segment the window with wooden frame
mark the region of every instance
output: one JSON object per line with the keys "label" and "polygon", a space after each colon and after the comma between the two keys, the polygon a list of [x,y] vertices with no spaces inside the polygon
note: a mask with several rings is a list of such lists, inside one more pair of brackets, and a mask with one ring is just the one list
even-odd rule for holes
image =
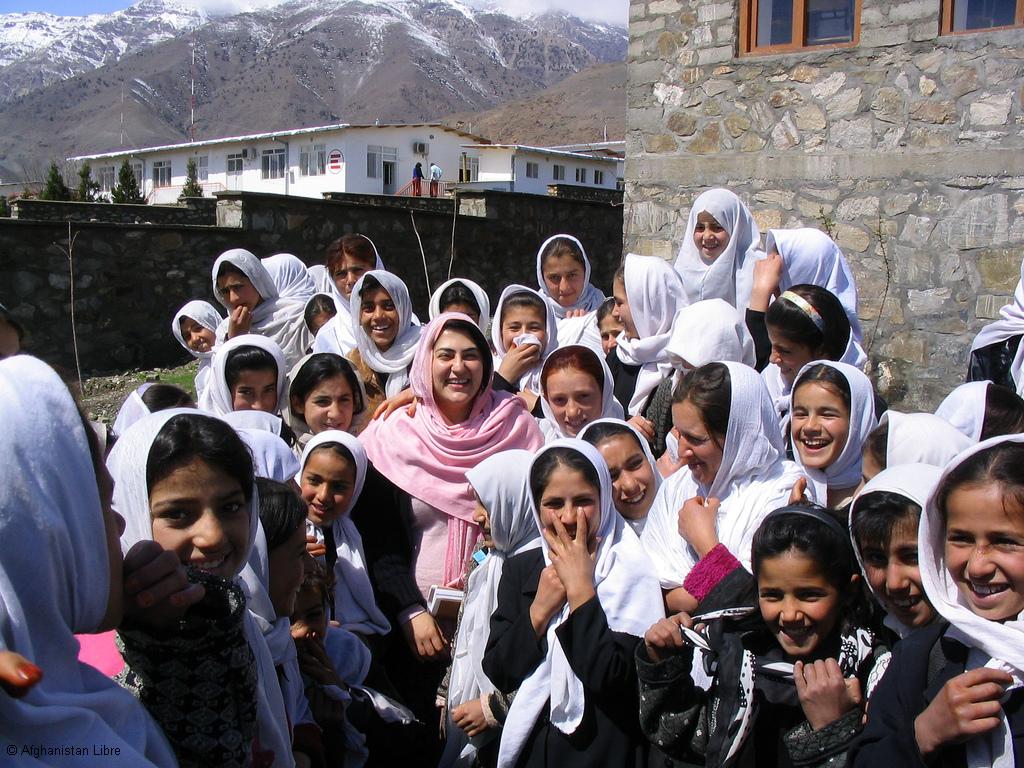
{"label": "window with wooden frame", "polygon": [[951,34],[1000,29],[1024,26],[1024,0],[942,0],[941,34]]}
{"label": "window with wooden frame", "polygon": [[767,54],[829,46],[855,45],[859,40],[861,0],[743,0],[741,4],[740,29],[741,54]]}

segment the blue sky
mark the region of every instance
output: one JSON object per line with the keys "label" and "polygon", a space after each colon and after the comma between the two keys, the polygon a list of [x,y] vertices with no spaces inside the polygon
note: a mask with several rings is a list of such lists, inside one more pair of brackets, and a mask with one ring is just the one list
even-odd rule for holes
{"label": "blue sky", "polygon": [[[614,22],[624,25],[628,14],[628,0],[501,0],[492,4],[503,7],[537,11],[556,7],[586,18]],[[86,15],[96,13],[107,13],[128,7],[134,0],[0,0],[0,13],[39,11],[62,15]],[[249,10],[255,6],[272,4],[273,0],[183,0],[183,4],[208,8],[220,8],[237,6],[239,10]]]}

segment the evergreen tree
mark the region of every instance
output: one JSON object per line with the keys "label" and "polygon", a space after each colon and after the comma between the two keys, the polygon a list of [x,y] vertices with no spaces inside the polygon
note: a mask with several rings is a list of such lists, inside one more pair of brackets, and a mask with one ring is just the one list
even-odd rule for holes
{"label": "evergreen tree", "polygon": [[91,166],[85,162],[79,171],[79,183],[76,195],[79,202],[95,202],[98,198],[100,187],[99,183],[94,180],[91,175]]}
{"label": "evergreen tree", "polygon": [[51,162],[43,191],[40,194],[40,199],[54,201],[71,201],[71,193],[64,181],[56,162]]}
{"label": "evergreen tree", "polygon": [[124,158],[119,169],[118,181],[111,193],[113,203],[122,203],[141,204],[145,202],[137,180],[127,158]]}
{"label": "evergreen tree", "polygon": [[10,212],[7,197],[0,195],[0,217],[10,217]]}
{"label": "evergreen tree", "polygon": [[193,197],[202,197],[204,193],[201,185],[198,179],[198,172],[196,158],[189,158],[187,162],[187,178],[178,199],[179,202],[184,202],[186,198]]}

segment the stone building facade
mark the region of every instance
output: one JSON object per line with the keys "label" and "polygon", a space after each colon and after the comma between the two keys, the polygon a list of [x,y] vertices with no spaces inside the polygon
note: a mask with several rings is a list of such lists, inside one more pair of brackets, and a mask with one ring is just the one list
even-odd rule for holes
{"label": "stone building facade", "polygon": [[941,35],[941,0],[859,0],[859,39],[852,44],[765,55],[741,54],[741,0],[633,0],[630,7],[625,233],[625,249],[674,260],[693,199],[706,188],[726,185],[749,204],[761,229],[815,225],[831,232],[854,266],[860,297],[860,312],[875,378],[883,396],[900,409],[932,408],[964,375],[971,338],[1014,293],[1024,252],[1024,28]]}

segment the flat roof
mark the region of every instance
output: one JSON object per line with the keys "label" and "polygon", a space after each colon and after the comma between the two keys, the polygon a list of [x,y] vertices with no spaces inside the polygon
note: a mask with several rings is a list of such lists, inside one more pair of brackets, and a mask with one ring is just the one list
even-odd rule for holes
{"label": "flat roof", "polygon": [[617,162],[617,158],[550,148],[513,144],[497,144],[488,143],[484,144],[472,144],[462,145],[466,148],[485,149],[500,149],[529,152],[548,155],[555,155],[575,158],[579,159],[603,161],[610,162]]}
{"label": "flat roof", "polygon": [[198,148],[233,142],[248,142],[342,130],[385,128],[429,128],[447,131],[480,142],[481,146],[489,144],[486,138],[438,123],[401,123],[355,124],[339,123],[327,125],[212,139],[113,151],[102,153],[69,157],[68,160],[91,160],[126,156],[147,153]]}

